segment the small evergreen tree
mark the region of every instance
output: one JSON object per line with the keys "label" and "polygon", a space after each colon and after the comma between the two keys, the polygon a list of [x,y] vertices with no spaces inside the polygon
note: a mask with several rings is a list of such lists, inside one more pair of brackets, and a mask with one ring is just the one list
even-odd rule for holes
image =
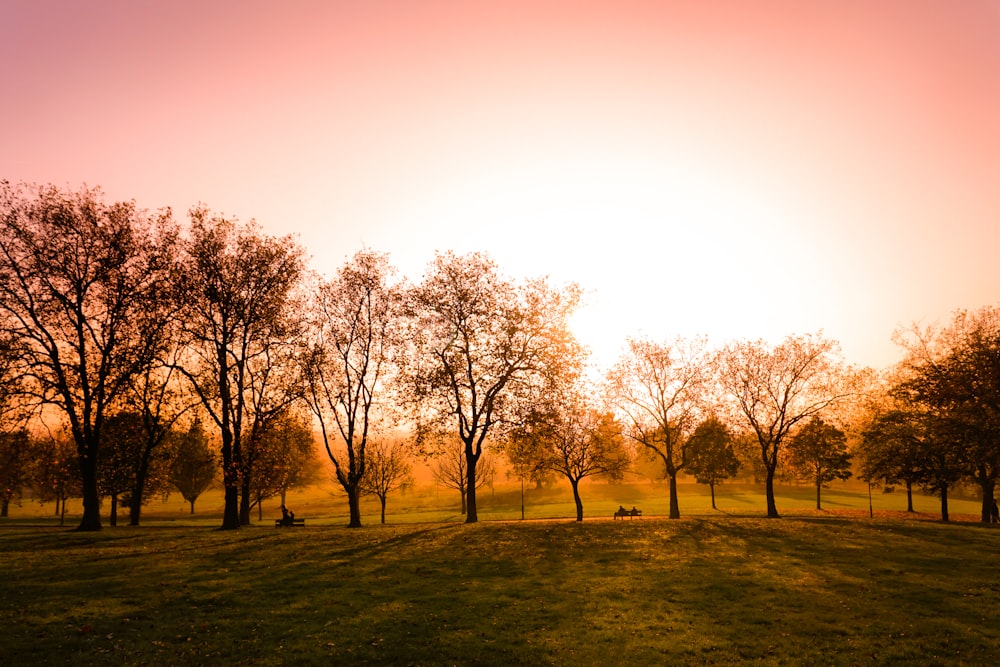
{"label": "small evergreen tree", "polygon": [[847,448],[845,433],[832,425],[825,423],[820,417],[812,417],[789,442],[788,450],[790,455],[789,464],[800,478],[813,481],[816,487],[816,509],[821,509],[821,489],[823,485],[835,479],[847,480],[851,475],[850,466],[851,455]]}
{"label": "small evergreen tree", "polygon": [[736,474],[740,467],[740,463],[734,451],[732,437],[726,425],[715,417],[709,417],[698,425],[689,440],[688,445],[689,462],[687,466],[688,472],[693,475],[698,483],[710,485],[712,508],[716,510],[715,486]]}

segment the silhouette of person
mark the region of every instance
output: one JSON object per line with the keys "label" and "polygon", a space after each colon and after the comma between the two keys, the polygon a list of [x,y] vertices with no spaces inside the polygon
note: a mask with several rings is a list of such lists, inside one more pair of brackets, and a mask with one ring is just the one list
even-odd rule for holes
{"label": "silhouette of person", "polygon": [[291,520],[293,516],[285,506],[281,505],[282,516],[281,523],[282,526],[287,526],[291,525]]}

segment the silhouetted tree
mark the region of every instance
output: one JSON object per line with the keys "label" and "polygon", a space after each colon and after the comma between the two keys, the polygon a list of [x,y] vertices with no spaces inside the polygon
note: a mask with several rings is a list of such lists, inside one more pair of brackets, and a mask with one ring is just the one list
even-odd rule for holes
{"label": "silhouetted tree", "polygon": [[240,500],[243,442],[249,431],[251,396],[249,364],[266,349],[269,341],[286,336],[286,315],[292,307],[291,297],[303,270],[302,251],[291,237],[276,238],[264,235],[254,223],[244,224],[212,214],[204,207],[191,210],[190,234],[186,247],[187,260],[180,289],[186,300],[181,321],[190,358],[183,363],[182,370],[220,433],[225,502],[222,529],[237,529],[240,525]]}
{"label": "silhouetted tree", "polygon": [[8,517],[9,505],[11,501],[18,502],[22,496],[24,488],[30,485],[32,460],[34,456],[28,434],[24,428],[16,431],[0,431],[0,517],[4,518]]}
{"label": "silhouetted tree", "polygon": [[368,445],[365,475],[361,481],[360,487],[363,492],[378,497],[381,504],[381,523],[385,524],[385,513],[388,494],[411,485],[413,480],[405,442],[398,440],[371,440]]}
{"label": "silhouetted tree", "polygon": [[930,444],[927,440],[926,429],[922,415],[913,411],[896,408],[875,416],[864,430],[856,452],[860,461],[860,477],[869,482],[889,488],[897,484],[902,484],[906,490],[908,512],[914,512],[913,501],[913,486],[920,483],[924,467],[922,459]]}
{"label": "silhouetted tree", "polygon": [[334,467],[336,479],[347,495],[350,527],[361,527],[360,498],[366,473],[368,440],[380,430],[386,430],[382,419],[390,414],[393,402],[389,400],[388,381],[393,370],[393,356],[400,343],[399,323],[400,295],[392,283],[394,272],[385,255],[363,250],[342,267],[334,279],[319,282],[314,299],[310,347],[305,357],[306,401],[318,420],[325,450]]}
{"label": "silhouetted tree", "polygon": [[576,521],[583,522],[583,506],[579,488],[582,479],[596,475],[604,475],[612,479],[621,479],[630,464],[630,456],[624,444],[621,426],[611,413],[601,412],[587,405],[586,399],[574,397],[564,401],[549,413],[545,423],[540,425],[540,435],[547,451],[542,461],[543,466],[567,478],[572,488],[576,510]]}
{"label": "silhouetted tree", "polygon": [[[461,515],[468,515],[468,503],[472,481],[468,475],[467,458],[462,448],[455,447],[439,455],[430,465],[433,479],[442,486],[453,489],[459,492],[461,497]],[[495,477],[495,463],[493,457],[487,452],[482,452],[478,460],[479,474],[474,480],[475,488],[481,488],[492,485]]]}
{"label": "silhouetted tree", "polygon": [[669,517],[675,519],[680,517],[676,476],[688,463],[687,440],[696,425],[708,375],[709,361],[705,354],[703,340],[682,340],[660,344],[645,340],[629,339],[626,352],[608,374],[607,387],[610,398],[625,417],[627,435],[656,455],[662,461],[669,484],[670,502]]}
{"label": "silhouetted tree", "polygon": [[215,479],[218,464],[200,420],[196,418],[187,432],[179,436],[177,447],[171,462],[170,471],[170,481],[178,490],[190,505],[190,513],[194,514],[195,502],[199,496],[211,486]]}
{"label": "silhouetted tree", "polygon": [[294,409],[288,407],[267,421],[267,427],[259,433],[254,445],[255,460],[251,470],[247,487],[252,506],[258,507],[258,520],[262,519],[262,501],[280,495],[281,505],[285,504],[287,492],[290,488],[304,486],[318,477],[316,451],[313,435],[308,421]]}
{"label": "silhouetted tree", "polygon": [[716,510],[715,486],[738,473],[740,465],[733,448],[733,439],[726,425],[716,417],[710,416],[697,425],[689,440],[687,472],[695,476],[697,483],[706,484],[710,486],[712,508]]}
{"label": "silhouetted tree", "polygon": [[958,311],[949,325],[920,330],[915,327],[908,332],[897,334],[897,341],[905,346],[907,354],[903,364],[909,376],[899,385],[910,401],[918,403],[937,418],[937,427],[944,430],[946,439],[962,450],[960,455],[967,467],[964,475],[980,487],[982,499],[981,522],[991,522],[991,507],[1000,470],[1000,308],[985,307],[975,311]]}
{"label": "silhouetted tree", "polygon": [[813,417],[793,435],[788,444],[789,463],[798,476],[814,483],[816,488],[816,509],[821,509],[821,490],[824,485],[836,479],[845,480],[851,477],[851,455],[847,447],[847,438],[843,431],[817,417]]}
{"label": "silhouetted tree", "polygon": [[77,450],[84,509],[79,530],[99,530],[101,526],[97,472],[104,422],[111,408],[123,395],[131,378],[149,364],[156,354],[170,304],[170,282],[176,236],[168,211],[155,217],[137,208],[133,202],[103,203],[99,190],[62,191],[54,187],[15,187],[4,181],[0,186],[0,314],[22,355],[24,376],[33,399],[56,406],[65,415]]}
{"label": "silhouetted tree", "polygon": [[60,519],[60,525],[64,524],[67,499],[74,497],[79,497],[82,493],[76,446],[69,438],[53,436],[36,441],[37,447],[32,475],[33,481],[32,487],[38,500],[43,503],[51,501],[55,501],[55,513]]}
{"label": "silhouetted tree", "polygon": [[772,347],[763,341],[734,343],[724,348],[718,356],[718,379],[723,389],[732,397],[737,412],[742,415],[756,436],[766,473],[765,488],[768,517],[778,517],[774,493],[774,480],[782,444],[799,423],[819,414],[833,405],[848,398],[853,392],[852,374],[839,359],[839,346],[833,341],[817,336],[787,337],[781,344]]}
{"label": "silhouetted tree", "polygon": [[413,381],[419,444],[438,442],[442,431],[449,429],[462,441],[467,479],[467,523],[477,522],[478,465],[486,439],[492,432],[501,443],[504,429],[519,409],[519,404],[541,391],[549,377],[578,362],[581,352],[569,329],[569,318],[579,304],[580,290],[576,285],[556,290],[540,279],[519,285],[501,276],[494,262],[481,253],[462,256],[446,253],[437,255],[422,283],[410,292],[413,321],[412,342],[415,354],[410,375]]}

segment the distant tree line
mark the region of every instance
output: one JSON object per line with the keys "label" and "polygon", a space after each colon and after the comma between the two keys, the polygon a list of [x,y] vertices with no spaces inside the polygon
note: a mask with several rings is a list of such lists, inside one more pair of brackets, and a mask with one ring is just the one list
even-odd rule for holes
{"label": "distant tree line", "polygon": [[182,226],[168,209],[152,213],[131,202],[106,203],[99,189],[72,190],[0,183],[0,488],[3,513],[28,488],[63,511],[67,497],[83,498],[82,530],[100,529],[102,505],[108,504],[112,526],[125,506],[134,525],[148,500],[177,489],[191,505],[215,481],[224,493],[223,529],[245,526],[266,500],[318,479],[324,457],[347,498],[350,526],[361,526],[361,495],[378,496],[384,519],[387,495],[411,483],[410,460],[427,457],[438,482],[458,490],[467,523],[478,521],[477,490],[493,480],[500,455],[521,480],[567,479],[582,521],[581,481],[591,476],[614,480],[646,464],[668,481],[670,517],[681,516],[677,477],[686,474],[714,489],[743,469],[764,483],[767,515],[776,518],[775,482],[792,477],[815,484],[817,508],[825,484],[850,476],[852,464],[873,484],[924,488],[940,495],[946,519],[948,490],[964,481],[979,485],[988,522],[1000,459],[1000,319],[994,309],[959,314],[950,326],[900,333],[907,357],[888,379],[844,364],[837,343],[818,334],[791,336],[777,344],[739,340],[712,351],[703,339],[631,339],[601,382],[588,379],[587,355],[569,325],[584,293],[577,285],[508,278],[486,254],[439,252],[417,284],[399,277],[385,254],[367,250],[356,253],[330,278],[308,271],[303,250],[291,236],[274,237],[247,223],[195,206]]}

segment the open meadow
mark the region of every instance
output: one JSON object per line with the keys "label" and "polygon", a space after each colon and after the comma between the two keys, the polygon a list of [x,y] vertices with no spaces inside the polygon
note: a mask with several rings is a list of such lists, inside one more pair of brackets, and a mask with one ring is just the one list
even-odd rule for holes
{"label": "open meadow", "polygon": [[[682,487],[682,520],[666,520],[664,486],[591,484],[585,491],[586,522],[571,521],[572,502],[561,488],[529,493],[525,521],[520,521],[520,492],[515,488],[482,493],[481,523],[462,525],[451,494],[429,490],[396,499],[397,508],[380,527],[376,505],[365,505],[365,528],[347,530],[340,499],[321,489],[304,492],[288,501],[308,525],[300,529],[273,529],[274,507],[266,508],[264,522],[236,531],[221,532],[211,496],[192,519],[181,502],[152,503],[142,527],[79,533],[59,528],[43,509],[26,503],[0,524],[0,548],[6,573],[0,584],[0,664],[380,664],[426,665],[477,664],[832,664],[994,664],[1000,654],[1000,529],[975,523],[973,500],[955,500],[953,523],[934,521],[937,500],[920,496],[917,516],[894,512],[906,500],[899,494],[875,495],[875,519],[868,518],[867,494],[847,486],[826,492],[823,511],[815,512],[810,487],[786,487],[778,497],[784,519],[764,519],[762,497],[752,487],[722,486],[715,513],[698,486]],[[609,515],[618,504],[640,504],[642,519],[612,522]]]}

